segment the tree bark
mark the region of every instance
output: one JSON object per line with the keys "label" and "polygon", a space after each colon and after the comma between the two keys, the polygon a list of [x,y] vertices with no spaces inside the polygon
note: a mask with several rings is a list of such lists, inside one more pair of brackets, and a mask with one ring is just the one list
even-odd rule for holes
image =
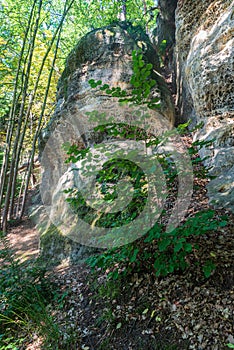
{"label": "tree bark", "polygon": [[39,135],[46,105],[48,95],[52,76],[53,73],[58,51],[62,26],[68,12],[72,6],[75,0],[72,0],[70,4],[67,7],[68,0],[67,0],[64,6],[64,12],[61,20],[54,35],[53,39],[53,41],[56,37],[58,33],[55,50],[54,56],[48,79],[47,86],[45,94],[42,108],[39,120],[38,121],[36,132],[35,132],[32,145],[32,151],[29,160],[29,164],[25,182],[25,187],[23,196],[22,200],[21,209],[19,213],[19,219],[22,219],[24,213],[29,184],[35,153],[36,145]]}
{"label": "tree bark", "polygon": [[[22,92],[22,85],[20,88],[21,92],[18,92],[19,81],[22,77],[20,71],[22,67],[22,62],[24,58],[25,47],[28,39],[28,35],[31,27],[31,23],[33,19],[34,10],[37,2],[37,0],[34,0],[31,10],[29,18],[28,25],[26,28],[25,34],[20,53],[19,58],[16,74],[13,96],[11,106],[8,125],[7,127],[6,142],[4,153],[3,162],[1,169],[0,177],[1,181],[0,186],[0,210],[3,203],[4,195],[4,191],[6,183],[7,177],[7,170],[8,170],[12,139],[15,123],[16,113],[16,109],[19,98]],[[1,211],[0,214],[0,227],[2,223],[1,220]]]}

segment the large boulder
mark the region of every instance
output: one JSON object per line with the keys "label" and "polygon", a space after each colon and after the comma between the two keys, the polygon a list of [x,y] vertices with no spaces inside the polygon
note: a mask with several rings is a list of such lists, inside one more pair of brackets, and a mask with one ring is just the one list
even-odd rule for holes
{"label": "large boulder", "polygon": [[[160,74],[160,67],[158,55],[149,39],[141,29],[126,23],[117,23],[92,31],[82,38],[67,59],[66,66],[58,85],[56,110],[47,127],[42,132],[40,140],[41,160],[43,170],[41,192],[45,208],[49,217],[55,218],[60,216],[67,217],[63,207],[56,213],[55,202],[58,206],[63,197],[56,195],[62,191],[64,180],[68,174],[69,164],[65,164],[66,153],[62,145],[68,143],[78,145],[80,149],[93,146],[102,142],[107,142],[108,139],[105,134],[93,132],[94,127],[101,124],[107,124],[111,121],[134,125],[138,127],[157,134],[171,128],[174,123],[174,107],[171,95],[164,80]],[[133,73],[132,60],[132,51],[142,49],[144,60],[148,63],[152,63],[153,67],[152,77],[157,83],[152,92],[152,96],[159,96],[161,103],[160,109],[152,110],[137,107],[119,106],[118,98],[110,97],[98,89],[92,89],[88,83],[90,79],[100,80],[104,83],[130,91],[131,87],[129,82]],[[61,242],[56,238],[62,248],[66,246],[66,252],[75,250],[67,249],[67,245],[77,245],[77,259],[80,259],[79,251],[79,242],[73,242],[68,239],[66,244]],[[45,255],[47,249],[44,242],[49,241],[45,239],[46,232],[42,232],[41,247]],[[49,249],[49,254],[53,257],[53,251],[57,250],[55,242]],[[90,121],[90,115],[86,113],[94,112],[94,120]],[[56,218],[52,225],[52,232],[56,224]],[[63,235],[64,231],[59,233]]]}
{"label": "large boulder", "polygon": [[204,125],[194,138],[208,140],[214,139],[213,147],[201,150],[201,155],[210,157],[204,163],[211,168],[211,174],[217,177],[209,183],[208,190],[211,203],[219,207],[226,207],[234,211],[234,197],[233,193],[234,175],[233,169],[234,165],[234,99],[233,95],[234,85],[233,81],[234,45],[233,33],[234,29],[234,21],[233,10],[234,2],[230,0],[223,1],[217,0],[201,0],[197,1],[181,0],[178,4],[176,12],[176,47],[175,52],[177,64],[177,101],[181,114],[181,121],[191,119],[194,124],[202,122]]}
{"label": "large boulder", "polygon": [[[66,66],[58,84],[57,99],[57,106],[54,114],[49,122],[48,126],[43,130],[40,140],[40,148],[43,149],[45,143],[48,139],[51,133],[62,120],[66,120],[66,114],[72,114],[76,119],[80,119],[81,112],[86,112],[86,110],[98,110],[104,101],[111,101],[111,98],[100,91],[92,89],[88,82],[92,79],[101,81],[108,84],[112,87],[119,87],[128,91],[131,88],[129,82],[133,73],[132,58],[132,50],[143,50],[143,57],[146,62],[153,64],[153,69],[152,78],[156,80],[157,84],[152,90],[152,96],[159,96],[161,103],[160,110],[156,110],[157,118],[168,121],[173,126],[175,117],[173,100],[170,92],[163,78],[160,73],[160,64],[158,54],[148,37],[139,27],[133,27],[130,23],[121,22],[115,23],[106,27],[94,30],[83,37],[67,58]],[[82,128],[82,123],[78,126]],[[113,100],[117,103],[117,99]]]}

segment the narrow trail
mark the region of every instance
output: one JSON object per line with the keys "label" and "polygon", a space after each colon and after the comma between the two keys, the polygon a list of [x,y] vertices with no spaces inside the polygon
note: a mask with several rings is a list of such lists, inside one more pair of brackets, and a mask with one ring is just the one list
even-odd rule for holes
{"label": "narrow trail", "polygon": [[39,254],[39,233],[34,224],[29,218],[24,218],[21,223],[14,226],[10,227],[8,234],[7,232],[7,237],[15,253],[16,257],[23,261],[29,259],[37,258]]}

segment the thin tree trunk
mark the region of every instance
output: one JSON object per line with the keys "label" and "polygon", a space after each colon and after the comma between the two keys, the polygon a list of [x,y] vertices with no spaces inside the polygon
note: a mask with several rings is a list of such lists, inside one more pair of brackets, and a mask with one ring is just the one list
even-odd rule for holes
{"label": "thin tree trunk", "polygon": [[19,215],[19,219],[22,219],[24,212],[28,189],[34,158],[35,153],[36,145],[41,128],[41,125],[46,107],[47,99],[50,87],[52,76],[53,73],[58,51],[61,33],[62,27],[67,14],[73,4],[75,0],[72,0],[66,9],[67,1],[66,2],[64,6],[64,12],[61,20],[56,31],[56,36],[58,32],[58,37],[56,43],[55,51],[53,59],[52,65],[48,79],[47,86],[45,94],[42,108],[36,131],[34,135],[31,154],[29,160],[29,165],[27,174],[26,179],[24,192],[22,202],[21,209]]}
{"label": "thin tree trunk", "polygon": [[[144,16],[146,16],[147,12],[147,5],[145,0],[142,0],[144,10],[143,14],[144,12]],[[148,21],[146,24],[146,33],[148,34],[149,33],[148,26]]]}
{"label": "thin tree trunk", "polygon": [[[33,90],[31,94],[29,103],[25,117],[24,126],[20,134],[20,138],[17,144],[16,159],[16,163],[18,163],[20,156],[23,143],[28,124],[28,122],[33,104],[36,94],[40,80],[41,75],[48,56],[53,46],[55,40],[60,29],[60,24],[59,24],[50,42],[50,44],[43,58],[37,77]],[[10,219],[11,217],[13,212],[14,204],[14,198],[16,183],[18,171],[18,167],[14,167],[14,174],[12,182],[11,197],[10,202],[9,211]]]}
{"label": "thin tree trunk", "polygon": [[22,98],[18,119],[18,123],[12,155],[11,165],[8,179],[7,188],[5,198],[5,203],[3,212],[2,223],[3,231],[6,232],[7,227],[7,223],[9,208],[10,198],[12,193],[11,189],[16,186],[12,182],[14,178],[14,174],[15,170],[18,166],[19,159],[17,156],[17,151],[21,128],[23,120],[25,105],[27,96],[27,92],[31,67],[32,60],[34,49],[37,32],[39,27],[39,23],[42,5],[42,0],[39,0],[38,10],[37,11],[36,20],[33,31],[33,37],[32,37],[29,49],[29,56],[27,64],[26,73],[23,89]]}
{"label": "thin tree trunk", "polygon": [[121,9],[119,15],[119,17],[118,15],[120,21],[126,21],[127,19],[127,5],[126,7],[127,0],[118,0],[118,1],[121,5]]}
{"label": "thin tree trunk", "polygon": [[[34,10],[37,0],[34,0],[29,17],[28,25],[27,25],[22,46],[20,53],[19,58],[16,74],[13,96],[9,116],[8,126],[7,127],[6,142],[0,176],[1,181],[0,184],[0,209],[3,202],[4,193],[4,189],[6,184],[7,175],[7,171],[9,163],[9,159],[11,146],[13,132],[15,124],[15,119],[17,103],[20,95],[22,91],[18,92],[18,87],[20,75],[20,71],[22,63],[24,57],[24,53],[28,35],[33,17]],[[0,227],[1,225],[1,210],[0,212]]]}
{"label": "thin tree trunk", "polygon": [[22,195],[25,183],[26,176],[26,172],[25,172],[23,177],[22,180],[19,193],[17,204],[15,211],[15,213],[16,219],[18,216],[18,215],[20,208],[20,199]]}

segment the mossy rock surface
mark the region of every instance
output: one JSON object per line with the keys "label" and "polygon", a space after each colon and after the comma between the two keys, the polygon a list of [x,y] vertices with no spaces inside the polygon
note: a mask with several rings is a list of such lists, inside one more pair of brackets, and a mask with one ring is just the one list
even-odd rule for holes
{"label": "mossy rock surface", "polygon": [[50,222],[44,207],[40,205],[33,208],[33,210],[30,215],[30,219],[34,222],[36,226],[40,236],[40,256],[43,261],[49,266],[53,266],[57,265],[66,260],[71,264],[77,264],[82,262],[90,256],[99,252],[96,248],[85,246],[73,241],[64,235],[62,233],[55,225]]}
{"label": "mossy rock surface", "polygon": [[62,235],[56,227],[52,224],[51,224],[48,229],[41,234],[40,239],[40,244],[41,254],[42,258],[50,263],[55,264],[59,263],[63,260],[69,255],[70,245],[67,238]]}
{"label": "mossy rock surface", "polygon": [[41,234],[40,239],[40,250],[42,259],[46,261],[50,265],[56,265],[60,263],[65,260],[68,260],[72,264],[76,264],[85,261],[85,259],[99,251],[95,248],[90,247],[82,245],[64,236],[57,228],[57,227],[51,224],[48,229]]}

